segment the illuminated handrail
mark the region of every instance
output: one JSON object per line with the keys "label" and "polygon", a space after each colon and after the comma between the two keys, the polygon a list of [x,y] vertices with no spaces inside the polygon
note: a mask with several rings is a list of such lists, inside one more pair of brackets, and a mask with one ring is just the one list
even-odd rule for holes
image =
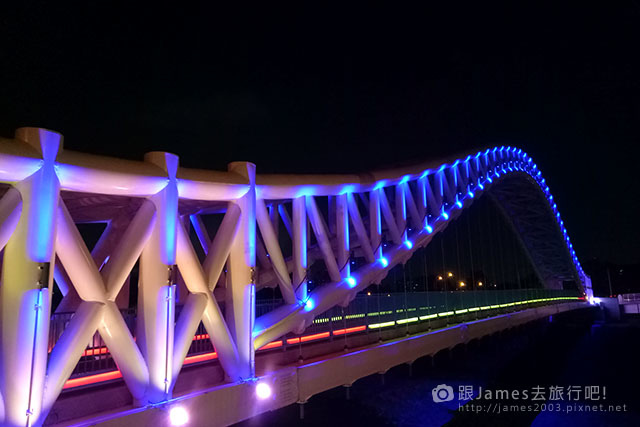
{"label": "illuminated handrail", "polygon": [[[367,309],[368,301],[378,299],[377,295],[362,295],[355,299],[346,312],[342,310],[330,310],[315,319],[313,325],[302,334],[289,334],[283,339],[271,342],[256,351],[263,352],[275,349],[297,349],[299,345],[314,344],[319,342],[366,332],[426,323],[435,328],[470,319],[479,319],[494,316],[504,312],[517,311],[534,306],[582,300],[574,291],[539,289],[468,291],[457,293],[460,297],[465,296],[458,303],[451,301],[452,295],[448,296],[450,304],[445,303],[446,299],[443,292],[411,292],[406,299],[404,294],[384,294],[381,298],[382,304],[375,303],[375,308]],[[97,368],[94,372],[88,371],[78,372],[65,384],[65,389],[94,384],[121,378],[113,368],[111,372],[103,373],[104,369]],[[217,355],[211,350],[191,353],[184,364],[209,362],[217,360]],[[111,360],[106,346],[101,348],[88,348],[85,352],[87,357],[98,355],[106,360]],[[193,343],[209,339],[207,335],[195,335]]]}

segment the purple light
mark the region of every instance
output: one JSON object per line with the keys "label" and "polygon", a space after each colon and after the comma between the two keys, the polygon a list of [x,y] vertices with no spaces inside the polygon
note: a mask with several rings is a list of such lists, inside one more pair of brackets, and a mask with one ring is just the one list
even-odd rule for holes
{"label": "purple light", "polygon": [[272,390],[268,383],[263,382],[259,382],[256,386],[255,392],[257,397],[262,400],[268,399],[272,394]]}
{"label": "purple light", "polygon": [[187,424],[189,420],[189,416],[187,412],[184,408],[180,406],[172,407],[169,414],[171,425],[176,426],[182,426]]}

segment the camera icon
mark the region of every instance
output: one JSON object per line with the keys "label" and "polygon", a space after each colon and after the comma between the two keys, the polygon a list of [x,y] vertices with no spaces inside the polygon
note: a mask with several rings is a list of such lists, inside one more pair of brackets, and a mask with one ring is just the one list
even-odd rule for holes
{"label": "camera icon", "polygon": [[454,394],[452,386],[449,386],[445,384],[440,384],[432,390],[432,395],[433,401],[437,403],[450,401],[454,398]]}

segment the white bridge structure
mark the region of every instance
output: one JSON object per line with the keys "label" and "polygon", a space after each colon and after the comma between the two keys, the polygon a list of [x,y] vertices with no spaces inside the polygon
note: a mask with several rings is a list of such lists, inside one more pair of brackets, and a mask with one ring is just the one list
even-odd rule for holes
{"label": "white bridge structure", "polygon": [[[227,381],[215,392],[236,418],[221,416],[215,423],[226,424],[260,412],[246,396],[268,371],[261,368],[256,375],[256,351],[291,334],[302,334],[321,315],[336,306],[347,306],[366,288],[381,281],[394,266],[405,262],[484,193],[491,192],[509,218],[541,281],[550,289],[562,289],[562,281],[575,280],[585,298],[592,298],[590,281],[580,265],[555,201],[537,166],[527,154],[516,147],[497,147],[405,168],[354,175],[258,175],[254,163],[230,162],[227,172],[182,168],[176,155],[163,152],[149,152],[142,161],[116,159],[64,150],[61,134],[40,128],[19,128],[14,139],[0,139],[0,178],[3,194],[0,203],[0,247],[3,251],[0,293],[0,419],[4,426],[35,426],[52,423],[46,420],[82,357],[86,357],[96,334],[102,339],[125,385],[133,400],[128,415],[157,417],[161,407],[175,403],[174,389],[201,322]],[[255,291],[263,287],[277,287],[283,299],[279,306],[256,317]],[[57,310],[71,313],[62,333],[50,341],[54,285],[64,297]],[[566,309],[526,308],[516,301],[504,305],[519,311],[509,316],[510,323]],[[91,251],[79,232],[78,224],[104,222],[107,227]],[[138,287],[134,336],[123,315],[121,298],[129,299],[129,287]],[[308,287],[307,272],[311,262],[323,262],[328,281]],[[201,217],[208,214],[224,214],[215,234],[208,231]],[[83,422],[115,425],[123,420],[114,415],[110,418],[85,418]],[[503,323],[499,306],[475,308],[496,311],[488,318]],[[443,315],[426,315],[434,319],[470,313],[462,310]],[[463,325],[471,330],[484,321],[466,319]],[[131,271],[139,264],[138,283],[131,283]],[[283,242],[291,246],[291,256],[284,255]],[[270,396],[269,386],[258,391],[260,396]],[[356,269],[350,261],[356,256],[362,261]],[[305,401],[297,395],[287,402]],[[454,333],[444,327],[441,334]]]}

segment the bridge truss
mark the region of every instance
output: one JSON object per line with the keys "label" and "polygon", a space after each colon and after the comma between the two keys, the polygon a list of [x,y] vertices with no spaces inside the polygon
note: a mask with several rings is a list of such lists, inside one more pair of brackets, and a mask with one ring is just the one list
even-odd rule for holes
{"label": "bridge truss", "polygon": [[[559,288],[563,280],[576,280],[587,297],[591,296],[590,281],[581,267],[548,186],[531,157],[516,147],[498,147],[418,166],[359,175],[257,175],[253,163],[231,162],[226,173],[181,168],[176,155],[159,152],[148,153],[142,162],[106,158],[63,150],[61,134],[38,128],[20,128],[12,140],[0,140],[0,180],[7,188],[0,201],[0,246],[3,250],[0,296],[0,417],[7,426],[41,425],[96,332],[102,337],[137,405],[143,406],[168,400],[201,321],[230,382],[254,378],[254,351],[292,331],[302,333],[318,316],[337,305],[346,306],[363,289],[382,280],[392,267],[405,262],[486,191],[493,195],[510,218],[543,281],[550,288]],[[119,297],[138,261],[136,337],[132,335],[119,308]],[[54,282],[64,296],[60,305],[75,312],[54,346],[48,344]],[[255,292],[264,286],[279,287],[283,305],[256,317]],[[78,229],[78,223],[106,222],[106,230],[90,252]],[[329,280],[312,288],[308,284],[308,266],[315,260],[323,262]],[[209,235],[202,216],[214,213],[224,215],[215,235]],[[359,268],[352,270],[350,260],[355,257],[365,260]],[[189,237],[194,229],[197,243]],[[284,245],[291,245],[290,257]]]}

